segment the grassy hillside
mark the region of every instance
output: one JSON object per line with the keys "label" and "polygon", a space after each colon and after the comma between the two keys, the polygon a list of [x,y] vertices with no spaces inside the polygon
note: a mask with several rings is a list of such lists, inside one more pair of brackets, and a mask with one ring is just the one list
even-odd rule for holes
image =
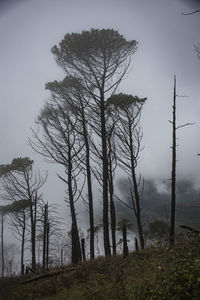
{"label": "grassy hillside", "polygon": [[176,246],[173,250],[165,247],[149,248],[144,251],[131,253],[128,257],[124,258],[120,256],[109,258],[101,258],[86,262],[77,267],[67,266],[62,269],[52,270],[42,275],[32,275],[32,277],[22,277],[15,279],[0,280],[0,288],[1,292],[0,299],[27,300],[37,299],[54,300],[60,299],[81,300],[101,300],[111,299],[115,300],[126,299],[156,299],[183,299],[200,299],[200,238],[186,238],[180,238]]}

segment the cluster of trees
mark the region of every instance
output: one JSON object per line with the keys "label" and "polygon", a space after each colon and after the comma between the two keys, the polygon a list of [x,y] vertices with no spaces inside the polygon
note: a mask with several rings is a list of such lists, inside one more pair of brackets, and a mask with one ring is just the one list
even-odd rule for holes
{"label": "cluster of trees", "polygon": [[[81,198],[88,209],[90,251],[90,259],[95,258],[95,231],[98,225],[94,218],[94,194],[96,199],[96,193],[93,188],[93,184],[96,180],[101,188],[103,243],[105,256],[116,255],[116,244],[115,175],[117,169],[122,168],[127,174],[131,184],[132,208],[136,218],[141,249],[144,248],[144,238],[141,220],[140,203],[140,195],[142,188],[141,176],[137,177],[136,169],[141,149],[142,132],[139,124],[141,112],[146,99],[117,92],[120,84],[127,73],[130,65],[132,56],[137,48],[137,41],[128,41],[116,31],[109,29],[93,30],[76,33],[66,35],[58,47],[54,46],[52,50],[58,64],[65,71],[65,77],[61,82],[56,81],[47,83],[46,87],[50,92],[51,96],[44,106],[37,118],[38,130],[32,130],[33,135],[29,140],[31,147],[38,153],[63,166],[65,176],[57,175],[66,185],[66,201],[70,208],[71,224],[70,236],[71,240],[71,257],[72,263],[79,263],[84,257],[84,241],[81,242],[78,222],[76,202]],[[2,265],[3,263],[3,222],[5,214],[9,214],[10,222],[14,227],[21,241],[21,270],[23,274],[24,258],[24,250],[27,231],[31,247],[31,270],[36,270],[36,239],[41,235],[43,247],[42,264],[43,268],[48,268],[49,238],[53,226],[50,221],[48,204],[43,202],[40,190],[44,184],[47,177],[42,178],[39,173],[34,173],[32,167],[34,162],[28,158],[13,159],[12,164],[0,166],[1,181],[4,193],[3,198],[12,203],[1,207],[2,217]],[[37,227],[40,222],[40,229],[40,235]]]}
{"label": "cluster of trees", "polygon": [[[33,138],[30,143],[34,150],[64,166],[66,178],[59,176],[67,185],[67,198],[70,208],[72,224],[72,262],[76,263],[81,260],[81,250],[79,238],[75,204],[80,196],[88,206],[90,231],[90,257],[94,259],[94,223],[92,176],[95,177],[102,188],[103,218],[103,232],[105,256],[111,256],[111,248],[109,224],[111,222],[111,230],[113,254],[116,254],[116,240],[115,236],[116,226],[116,221],[114,199],[114,174],[117,166],[121,166],[127,173],[132,184],[131,188],[133,192],[133,209],[136,215],[141,246],[144,247],[140,213],[139,183],[136,174],[137,162],[141,148],[140,144],[142,135],[139,125],[139,121],[142,107],[146,99],[142,99],[128,95],[115,93],[120,83],[127,73],[132,57],[137,48],[137,41],[128,41],[116,31],[111,29],[84,31],[80,34],[67,34],[58,46],[53,46],[52,51],[58,64],[64,71],[66,76],[62,82],[55,81],[49,83],[45,86],[51,92],[51,98],[45,105],[38,118],[38,123],[44,136],[33,130]],[[87,195],[83,196],[82,192],[85,181],[87,185]],[[80,177],[85,178],[81,188]]]}
{"label": "cluster of trees", "polygon": [[42,240],[42,268],[48,268],[49,262],[49,253],[50,237],[54,235],[58,236],[60,232],[59,226],[59,222],[55,217],[56,207],[49,205],[43,201],[40,191],[48,176],[42,177],[39,172],[34,172],[33,167],[33,161],[26,157],[27,158],[17,158],[12,160],[11,164],[4,165],[0,165],[0,173],[2,193],[2,198],[7,201],[8,204],[0,207],[1,217],[1,265],[2,277],[4,276],[4,272],[6,269],[5,265],[4,236],[5,220],[7,217],[7,222],[20,244],[21,261],[20,262],[22,275],[24,272],[24,256],[26,244],[29,244],[31,252],[31,270],[36,271],[36,252],[40,251],[36,247],[37,241]]}
{"label": "cluster of trees", "polygon": [[[37,118],[38,130],[32,129],[32,136],[29,140],[30,146],[38,153],[63,167],[64,175],[57,175],[66,185],[66,201],[70,209],[71,223],[70,237],[71,241],[71,261],[76,264],[85,258],[84,249],[84,240],[80,240],[79,224],[77,218],[77,207],[76,203],[80,198],[88,208],[89,231],[89,251],[91,260],[95,257],[95,231],[98,226],[94,217],[94,203],[97,194],[94,190],[94,181],[98,182],[101,192],[102,213],[103,243],[105,256],[116,255],[116,234],[117,226],[115,201],[121,201],[124,205],[128,205],[117,196],[115,177],[116,172],[120,169],[124,171],[129,181],[129,193],[131,197],[131,205],[127,206],[133,211],[136,221],[140,247],[144,249],[145,243],[141,213],[141,196],[143,189],[143,177],[136,171],[142,148],[142,131],[140,125],[140,116],[146,99],[118,92],[120,84],[127,74],[130,66],[132,57],[136,50],[138,43],[134,40],[128,41],[116,31],[110,29],[92,30],[79,33],[67,34],[58,46],[51,48],[58,66],[64,71],[65,76],[62,81],[47,82],[46,87],[50,92],[50,96]],[[32,261],[32,269],[36,270],[36,236],[38,220],[42,225],[41,235],[43,243],[42,266],[47,269],[49,261],[49,238],[52,232],[56,233],[56,222],[50,222],[49,205],[43,202],[39,191],[47,179],[42,178],[39,173],[33,173],[32,169],[33,161],[27,158],[15,159],[10,165],[1,166],[0,173],[5,194],[3,199],[12,200],[12,204],[1,209],[3,218],[3,214],[8,211],[13,211],[11,221],[16,227],[20,236],[22,253],[21,266],[23,273],[23,252],[25,241],[25,233],[28,229],[30,234]],[[126,235],[126,227],[123,225],[124,251],[127,254]],[[174,217],[170,236],[173,244],[174,238]],[[173,151],[176,147],[173,143]]]}
{"label": "cluster of trees", "polygon": [[[63,81],[48,82],[45,87],[51,92],[51,97],[42,110],[37,119],[40,131],[33,130],[33,136],[30,140],[30,144],[34,150],[64,167],[65,175],[58,177],[66,183],[67,189],[66,200],[70,207],[72,240],[72,262],[76,263],[81,260],[81,248],[77,222],[76,201],[81,197],[88,207],[89,215],[90,247],[90,258],[94,258],[94,230],[95,226],[93,202],[94,196],[92,182],[94,177],[102,188],[102,195],[103,235],[105,256],[111,256],[111,248],[110,231],[112,239],[112,249],[114,256],[116,252],[116,217],[114,200],[115,192],[114,177],[117,167],[121,167],[128,175],[131,183],[132,199],[132,208],[136,217],[141,248],[144,248],[144,241],[142,229],[140,210],[140,194],[142,186],[142,179],[137,177],[136,168],[141,149],[142,134],[139,123],[142,108],[146,98],[141,99],[135,96],[117,93],[119,85],[126,74],[130,65],[132,56],[137,48],[137,41],[128,41],[116,31],[110,29],[106,30],[93,30],[80,33],[67,34],[58,46],[51,48],[57,63],[64,71],[66,76]],[[88,191],[84,194],[84,185]]]}

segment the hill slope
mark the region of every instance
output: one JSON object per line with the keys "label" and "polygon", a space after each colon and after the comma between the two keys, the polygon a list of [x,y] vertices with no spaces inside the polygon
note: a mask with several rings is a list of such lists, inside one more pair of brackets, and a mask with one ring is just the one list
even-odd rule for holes
{"label": "hill slope", "polygon": [[36,299],[54,300],[59,299],[81,300],[130,299],[156,299],[200,299],[200,240],[199,237],[195,239],[191,238],[183,238],[179,241],[174,249],[158,248],[149,248],[144,251],[131,253],[128,257],[124,258],[120,256],[109,258],[101,258],[86,262],[74,268],[69,266],[59,270],[53,270],[42,275],[35,275],[31,277],[22,277],[15,279],[1,280],[0,283],[1,294],[0,299],[11,299],[15,300]]}

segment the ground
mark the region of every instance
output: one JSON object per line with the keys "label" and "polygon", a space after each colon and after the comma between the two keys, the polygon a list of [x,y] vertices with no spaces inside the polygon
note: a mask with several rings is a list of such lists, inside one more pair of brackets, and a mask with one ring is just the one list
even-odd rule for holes
{"label": "ground", "polygon": [[31,275],[15,278],[8,278],[0,281],[0,286],[1,292],[0,299],[27,300],[39,299],[50,300],[65,299],[76,300],[97,300],[116,299],[120,300],[124,299],[131,300],[137,299],[142,300],[153,299],[157,300],[162,299],[180,299],[184,300],[188,299],[200,299],[200,238],[198,234],[195,236],[182,236],[178,239],[175,247],[171,250],[167,245],[149,248],[142,251],[130,253],[128,257],[124,257],[120,255],[110,258],[100,258],[80,264],[79,266],[67,266],[61,269],[56,269],[37,275]]}

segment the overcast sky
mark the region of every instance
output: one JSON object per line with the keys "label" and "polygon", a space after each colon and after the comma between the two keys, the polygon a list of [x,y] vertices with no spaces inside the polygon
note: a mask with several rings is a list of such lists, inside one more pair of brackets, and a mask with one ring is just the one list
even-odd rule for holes
{"label": "overcast sky", "polygon": [[49,171],[49,178],[46,188],[46,196],[52,202],[63,203],[64,192],[63,187],[55,175],[57,171],[56,167],[43,162],[42,158],[35,154],[26,143],[28,138],[32,134],[30,128],[35,126],[34,120],[48,97],[48,93],[45,89],[45,82],[62,79],[64,75],[55,62],[50,50],[52,46],[59,43],[66,33],[79,32],[93,28],[112,28],[117,30],[129,40],[136,40],[140,43],[138,49],[133,58],[133,68],[127,78],[123,82],[118,91],[149,98],[143,110],[142,123],[144,135],[143,143],[145,147],[139,169],[146,178],[170,178],[171,166],[171,126],[168,121],[172,114],[173,84],[173,75],[177,75],[177,95],[187,95],[189,98],[178,98],[177,103],[178,107],[177,112],[178,125],[193,121],[195,125],[181,129],[178,133],[178,178],[192,178],[196,183],[200,182],[200,159],[197,155],[200,151],[200,126],[199,122],[200,102],[200,61],[194,51],[194,44],[200,42],[200,12],[186,17],[181,14],[200,8],[200,1],[182,0],[58,0],[0,0],[0,163],[10,163],[13,158],[28,156],[35,160],[36,168]]}

